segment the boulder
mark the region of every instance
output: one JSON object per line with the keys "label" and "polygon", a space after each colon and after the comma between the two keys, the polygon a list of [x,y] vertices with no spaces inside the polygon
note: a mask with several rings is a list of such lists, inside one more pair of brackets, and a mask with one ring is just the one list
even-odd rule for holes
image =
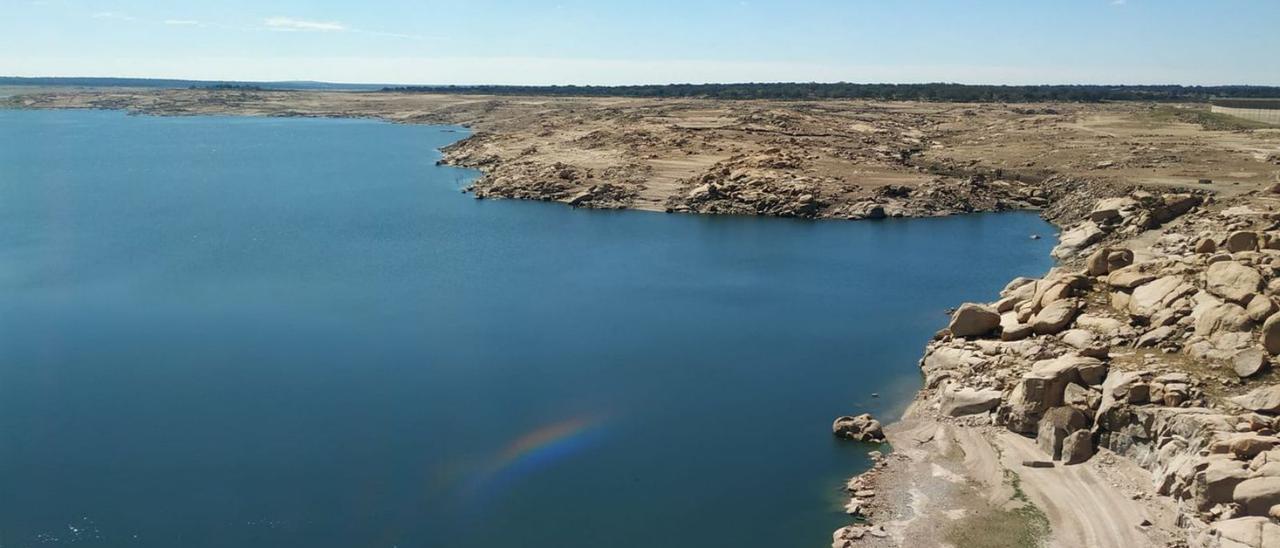
{"label": "boulder", "polygon": [[1132,213],[1139,205],[1137,201],[1128,197],[1118,197],[1099,200],[1089,215],[1089,219],[1095,223],[1106,224],[1114,223],[1119,221],[1125,216]]}
{"label": "boulder", "polygon": [[1280,310],[1273,298],[1266,295],[1258,294],[1249,300],[1246,310],[1251,320],[1258,322],[1263,322]]}
{"label": "boulder", "polygon": [[1232,366],[1237,376],[1241,378],[1247,378],[1252,377],[1264,371],[1268,364],[1266,351],[1255,348],[1249,348],[1236,353],[1232,360]]}
{"label": "boulder", "polygon": [[1226,242],[1226,248],[1229,252],[1233,253],[1245,251],[1256,251],[1258,248],[1258,242],[1257,233],[1249,231],[1237,231],[1228,236]]}
{"label": "boulder", "polygon": [[844,416],[837,418],[833,424],[833,434],[839,437],[867,442],[884,440],[884,435],[881,424],[869,414],[863,414],[854,417]]}
{"label": "boulder", "polygon": [[1280,477],[1259,477],[1245,480],[1239,483],[1233,491],[1233,501],[1241,506],[1242,514],[1252,516],[1267,516],[1270,509],[1273,505],[1280,504]]}
{"label": "boulder", "polygon": [[1216,241],[1210,238],[1203,238],[1198,240],[1194,247],[1195,253],[1204,254],[1213,253],[1217,251],[1217,245]]}
{"label": "boulder", "polygon": [[1142,270],[1142,265],[1132,265],[1112,272],[1107,277],[1107,284],[1115,288],[1129,290],[1148,283],[1158,278],[1152,273]]}
{"label": "boulder", "polygon": [[1085,429],[1088,421],[1084,413],[1075,408],[1067,406],[1053,407],[1045,412],[1038,425],[1037,443],[1040,448],[1054,460],[1062,460],[1064,443],[1068,436],[1075,432]]}
{"label": "boulder", "polygon": [[1008,399],[1008,415],[1003,417],[1005,424],[1013,431],[1023,433],[1035,433],[1040,415],[1047,409],[1063,405],[1065,388],[1070,384],[1081,382],[1079,370],[1080,360],[1090,360],[1077,356],[1066,356],[1055,359],[1036,362],[1015,387]]}
{"label": "boulder", "polygon": [[1207,289],[1211,293],[1230,301],[1241,304],[1245,304],[1256,294],[1260,291],[1263,285],[1263,279],[1261,275],[1256,269],[1234,261],[1223,261],[1210,265],[1206,274]]}
{"label": "boulder", "polygon": [[1132,264],[1135,256],[1131,250],[1104,247],[1092,253],[1086,261],[1087,271],[1090,276],[1103,276]]}
{"label": "boulder", "polygon": [[1198,507],[1206,510],[1216,504],[1233,502],[1234,489],[1237,485],[1250,477],[1249,470],[1244,463],[1230,459],[1216,458],[1209,461],[1205,469],[1196,475]]}
{"label": "boulder", "polygon": [[1272,355],[1280,354],[1280,314],[1274,314],[1265,321],[1262,327],[1261,342],[1264,348]]}
{"label": "boulder", "polygon": [[1280,548],[1280,525],[1273,523],[1266,517],[1242,517],[1215,522],[1199,540],[1200,545],[1218,548]]}
{"label": "boulder", "polygon": [[1280,443],[1280,439],[1270,436],[1263,436],[1258,434],[1250,433],[1249,434],[1237,435],[1226,440],[1230,452],[1238,459],[1244,461],[1250,460],[1257,456],[1274,448]]}
{"label": "boulder", "polygon": [[1136,343],[1137,347],[1141,348],[1157,346],[1173,335],[1177,330],[1171,326],[1163,326],[1154,329],[1141,336]]}
{"label": "boulder", "polygon": [[1148,318],[1161,309],[1168,308],[1173,302],[1196,293],[1197,289],[1183,280],[1180,276],[1166,276],[1135,288],[1128,303],[1129,312],[1133,315]]}
{"label": "boulder", "polygon": [[1047,306],[1035,315],[1030,323],[1033,331],[1037,334],[1056,334],[1066,329],[1071,323],[1079,312],[1079,304],[1072,300],[1058,300]]}
{"label": "boulder", "polygon": [[1244,395],[1232,398],[1231,401],[1250,411],[1272,414],[1280,413],[1280,385],[1271,385],[1262,387],[1255,389]]}
{"label": "boulder", "polygon": [[1085,462],[1093,456],[1094,452],[1093,440],[1090,432],[1085,429],[1081,429],[1069,434],[1063,442],[1061,453],[1061,457],[1063,462],[1068,465],[1079,464]]}
{"label": "boulder", "polygon": [[1167,194],[1162,196],[1163,205],[1154,209],[1153,214],[1156,221],[1162,224],[1174,219],[1188,212],[1195,207],[1200,205],[1203,201],[1202,197],[1192,194]]}
{"label": "boulder", "polygon": [[1085,221],[1079,225],[1062,233],[1059,239],[1059,243],[1051,253],[1053,257],[1064,260],[1076,256],[1084,249],[1102,239],[1106,234],[1092,221]]}
{"label": "boulder", "polygon": [[1232,303],[1221,303],[1210,306],[1200,314],[1199,318],[1195,322],[1195,334],[1205,337],[1211,337],[1220,333],[1224,333],[1248,331],[1252,325],[1247,313],[1243,307]]}
{"label": "boulder", "polygon": [[942,392],[940,412],[947,416],[956,417],[984,413],[994,410],[1002,402],[1002,393],[997,390],[977,390],[967,387],[956,390],[949,387]]}
{"label": "boulder", "polygon": [[972,303],[965,303],[958,308],[953,315],[948,328],[955,337],[968,338],[983,336],[991,333],[1000,325],[1001,319],[1000,314],[990,307]]}

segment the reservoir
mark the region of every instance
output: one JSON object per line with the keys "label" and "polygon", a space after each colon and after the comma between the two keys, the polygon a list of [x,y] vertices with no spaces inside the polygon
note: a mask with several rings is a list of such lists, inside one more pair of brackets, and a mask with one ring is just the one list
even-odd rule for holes
{"label": "reservoir", "polygon": [[0,111],[0,493],[0,546],[155,547],[804,547],[829,545],[831,531],[846,523],[840,486],[867,466],[865,452],[881,448],[834,439],[829,424],[838,415],[871,412],[889,420],[903,409],[921,383],[917,363],[925,342],[946,323],[944,310],[967,300],[990,301],[1011,277],[1045,273],[1055,229],[1030,212],[874,222],[808,221],[573,209],[559,204],[474,199],[460,192],[478,173],[435,164],[439,148],[468,135],[463,128],[397,125],[365,120],[129,116],[115,111]]}

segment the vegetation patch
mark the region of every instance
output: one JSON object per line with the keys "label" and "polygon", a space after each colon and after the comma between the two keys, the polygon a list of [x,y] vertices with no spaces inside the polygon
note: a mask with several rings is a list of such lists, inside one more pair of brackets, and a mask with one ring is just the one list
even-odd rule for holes
{"label": "vegetation patch", "polygon": [[963,518],[952,523],[944,533],[944,539],[958,548],[1039,548],[1045,545],[1051,530],[1047,516],[1031,502],[1021,487],[1021,477],[1007,467],[1004,471],[1004,480],[1013,490],[1011,503],[1000,507],[984,502],[979,510],[969,512]]}

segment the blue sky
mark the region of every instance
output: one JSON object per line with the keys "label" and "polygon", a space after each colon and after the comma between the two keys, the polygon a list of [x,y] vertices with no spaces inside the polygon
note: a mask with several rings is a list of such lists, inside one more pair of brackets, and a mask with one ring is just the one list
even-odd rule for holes
{"label": "blue sky", "polygon": [[1280,84],[1280,0],[995,0],[966,2],[935,0],[697,0],[597,1],[409,0],[323,1],[0,0],[0,75],[45,76],[110,76],[399,83],[601,84],[752,81],[846,81],[859,82]]}

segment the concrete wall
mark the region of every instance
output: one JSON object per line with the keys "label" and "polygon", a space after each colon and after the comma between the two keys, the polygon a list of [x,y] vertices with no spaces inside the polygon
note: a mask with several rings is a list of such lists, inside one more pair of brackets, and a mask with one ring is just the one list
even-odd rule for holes
{"label": "concrete wall", "polygon": [[1251,120],[1273,124],[1280,125],[1280,109],[1254,109],[1225,107],[1213,105],[1211,112],[1225,114]]}

